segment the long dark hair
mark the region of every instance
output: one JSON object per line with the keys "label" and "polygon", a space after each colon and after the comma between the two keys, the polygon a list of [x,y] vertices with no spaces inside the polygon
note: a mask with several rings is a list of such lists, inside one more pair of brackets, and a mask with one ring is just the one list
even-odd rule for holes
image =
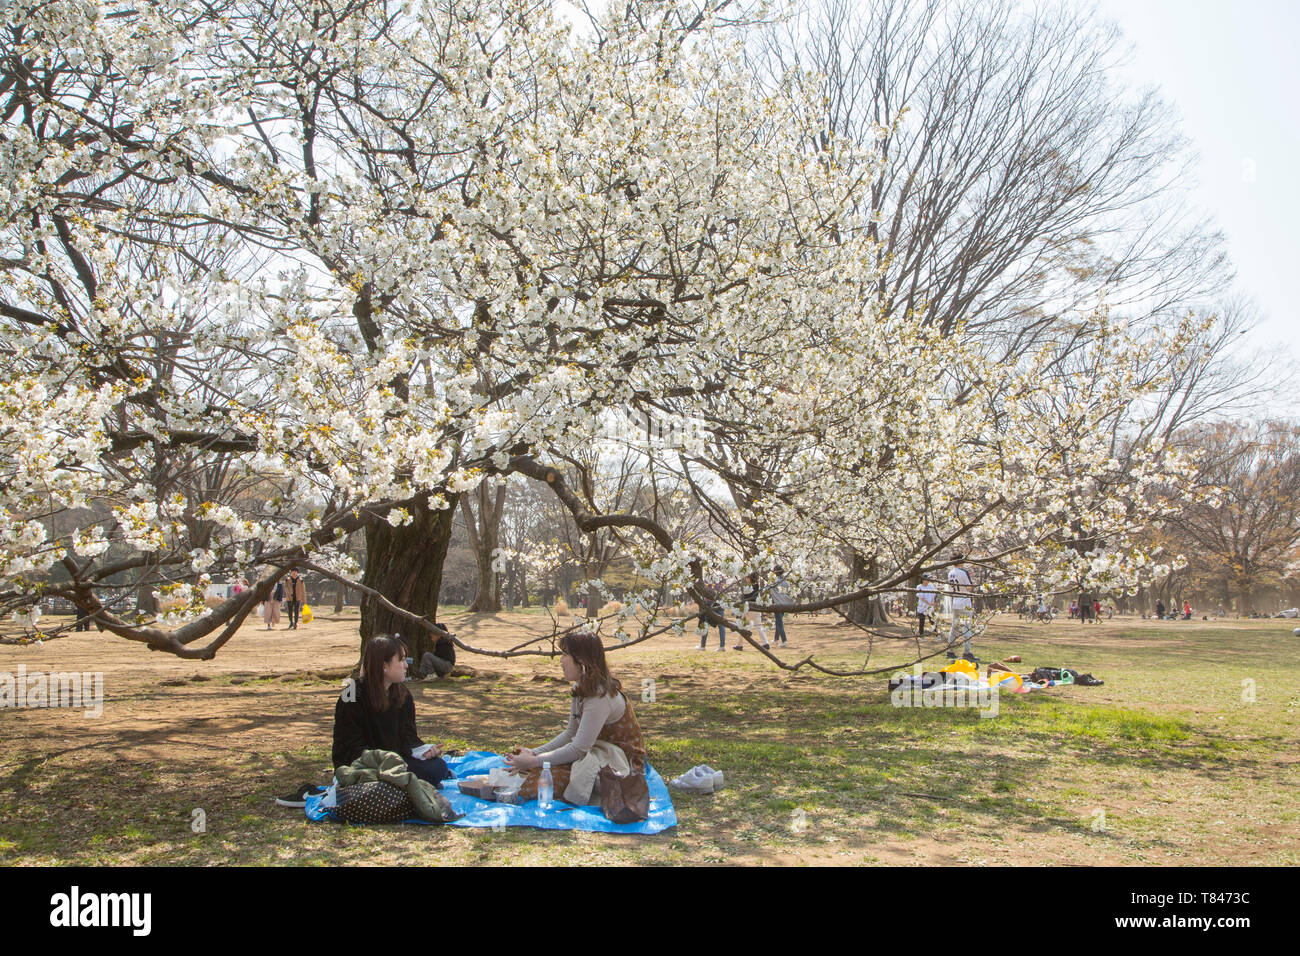
{"label": "long dark hair", "polygon": [[599,638],[588,630],[565,634],[560,640],[559,647],[562,652],[569,654],[583,671],[572,692],[573,697],[587,698],[608,696],[621,692],[622,683],[609,672],[603,647]]}
{"label": "long dark hair", "polygon": [[398,682],[391,685],[385,695],[383,674],[386,664],[396,656],[406,657],[407,648],[397,636],[377,635],[369,640],[363,650],[360,678],[364,683],[366,696],[373,710],[379,712],[402,706],[409,694],[403,682]]}

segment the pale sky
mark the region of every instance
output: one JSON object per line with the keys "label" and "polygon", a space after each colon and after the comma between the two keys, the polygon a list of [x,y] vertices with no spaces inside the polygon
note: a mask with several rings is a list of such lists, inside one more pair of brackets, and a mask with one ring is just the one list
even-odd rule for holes
{"label": "pale sky", "polygon": [[[1293,361],[1300,361],[1300,311],[1292,285],[1300,278],[1300,0],[1097,0],[1100,14],[1118,23],[1132,49],[1127,78],[1138,86],[1157,86],[1177,110],[1183,131],[1199,156],[1199,181],[1192,196],[1226,234],[1230,259],[1237,273],[1235,289],[1255,300],[1262,322],[1251,337],[1261,350],[1285,349]],[[1300,398],[1261,412],[1300,414]]]}

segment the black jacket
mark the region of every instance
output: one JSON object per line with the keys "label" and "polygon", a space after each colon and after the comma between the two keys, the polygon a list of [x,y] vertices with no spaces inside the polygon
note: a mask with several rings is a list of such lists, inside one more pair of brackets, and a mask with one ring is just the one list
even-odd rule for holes
{"label": "black jacket", "polygon": [[[366,749],[379,749],[395,752],[409,759],[411,750],[423,743],[416,730],[414,702],[409,692],[401,706],[381,712],[374,711],[368,699],[364,680],[358,679],[353,686],[354,694],[343,693],[336,703],[332,753],[333,767],[352,764]],[[355,696],[355,700],[345,700],[343,696]]]}
{"label": "black jacket", "polygon": [[435,643],[433,653],[438,657],[454,665],[456,660],[455,645],[448,637],[440,636]]}

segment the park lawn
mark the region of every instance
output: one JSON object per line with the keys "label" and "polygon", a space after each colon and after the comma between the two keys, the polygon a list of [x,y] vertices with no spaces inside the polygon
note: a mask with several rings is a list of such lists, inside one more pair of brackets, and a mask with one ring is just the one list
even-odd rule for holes
{"label": "park lawn", "polygon": [[[669,777],[701,762],[725,771],[728,787],[715,795],[673,795],[680,825],[656,836],[402,826],[356,828],[307,822],[301,812],[275,807],[270,798],[302,781],[326,778],[334,696],[355,654],[355,616],[344,615],[296,632],[261,632],[251,625],[211,663],[177,661],[105,635],[76,635],[33,647],[0,646],[0,670],[104,669],[106,710],[98,720],[65,710],[0,711],[0,864],[432,864],[755,863],[1296,864],[1300,859],[1296,710],[1300,644],[1287,621],[1179,622],[1112,621],[1098,626],[997,624],[976,647],[985,659],[1019,652],[1025,665],[1068,665],[1103,678],[1105,687],[1060,687],[1026,696],[1003,694],[996,717],[982,719],[976,709],[905,709],[892,706],[884,677],[842,678],[779,671],[755,653],[696,651],[693,639],[669,636],[611,655],[611,665],[630,690],[656,767]],[[556,664],[544,658],[504,660],[464,656],[478,674],[412,686],[422,733],[461,749],[498,749],[545,740],[561,727],[568,705]],[[822,619],[794,621],[787,661],[815,650],[823,664],[861,665],[861,634]],[[504,648],[550,624],[543,614],[468,616],[446,616],[461,636],[483,647]],[[902,641],[877,641],[872,667],[902,659]],[[194,810],[202,810],[206,829],[193,832]],[[653,679],[654,702],[639,698]]]}

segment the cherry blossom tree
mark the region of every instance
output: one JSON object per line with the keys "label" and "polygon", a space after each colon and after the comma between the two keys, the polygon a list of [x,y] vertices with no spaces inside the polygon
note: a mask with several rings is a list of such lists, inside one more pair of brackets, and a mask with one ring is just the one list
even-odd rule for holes
{"label": "cherry blossom tree", "polygon": [[[1121,467],[1100,441],[1108,425],[1157,384],[1147,357],[1186,349],[1193,332],[1175,321],[1135,336],[1099,311],[1078,351],[1096,358],[1091,377],[1051,375],[1060,357],[1047,345],[1013,363],[956,324],[941,331],[880,298],[881,257],[869,196],[881,159],[875,138],[831,135],[801,73],[760,84],[747,67],[725,3],[633,0],[577,26],[544,4],[490,0],[250,0],[123,7],[69,1],[11,5],[3,32],[3,289],[5,386],[0,404],[0,599],[23,614],[45,595],[65,596],[107,631],[183,657],[211,658],[291,566],[354,582],[363,595],[361,637],[399,629],[419,652],[430,640],[456,496],[513,473],[548,486],[586,536],[617,529],[653,586],[633,598],[641,641],[663,631],[652,615],[661,594],[705,601],[705,575],[735,579],[786,555],[826,607],[871,597],[945,560],[949,545],[971,550],[1000,581],[1024,575],[1091,573],[1120,588],[1142,562],[1131,536],[1161,504],[1135,492],[1181,473],[1156,436]],[[612,410],[652,417],[680,439],[644,442],[638,453],[707,496],[729,482],[763,520],[746,540],[685,541],[643,501],[611,513],[566,481],[563,465],[606,438]],[[159,616],[114,612],[100,597],[123,571],[180,601]],[[705,455],[708,438],[725,434],[743,462],[780,450],[783,475],[758,481]],[[881,556],[872,578],[836,594],[828,542]],[[245,573],[254,587],[210,610],[201,597],[213,574]],[[91,503],[108,516],[53,535],[51,519]],[[1058,546],[1081,518],[1101,543],[1084,553]],[[367,539],[363,572],[339,545],[355,531]],[[742,610],[724,587],[722,614]],[[105,561],[115,543],[132,557]]]}

